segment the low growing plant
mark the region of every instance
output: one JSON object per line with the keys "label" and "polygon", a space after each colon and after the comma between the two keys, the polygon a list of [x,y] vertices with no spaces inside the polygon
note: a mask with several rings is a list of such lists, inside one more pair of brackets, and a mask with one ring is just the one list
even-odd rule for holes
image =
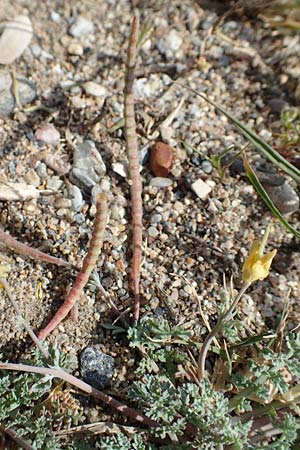
{"label": "low growing plant", "polygon": [[[21,373],[17,376],[12,372],[0,371],[0,422],[5,429],[10,428],[15,429],[16,433],[32,445],[35,450],[58,450],[63,447],[55,435],[55,430],[59,430],[62,427],[68,427],[78,424],[83,418],[80,406],[70,394],[65,395],[68,390],[66,386],[62,385],[58,386],[52,376],[46,375],[42,376],[31,373]],[[64,356],[59,352],[57,346],[53,346],[48,349],[50,358],[69,370],[74,367],[74,360]],[[33,351],[33,357],[30,362],[41,367],[47,367],[49,363],[39,350]],[[60,394],[53,397],[55,391]]]}

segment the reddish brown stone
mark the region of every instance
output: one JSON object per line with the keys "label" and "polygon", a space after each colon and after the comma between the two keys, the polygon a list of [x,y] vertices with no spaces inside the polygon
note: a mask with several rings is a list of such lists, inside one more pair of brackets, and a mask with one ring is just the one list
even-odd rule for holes
{"label": "reddish brown stone", "polygon": [[157,177],[168,177],[172,164],[174,153],[173,148],[166,144],[162,142],[156,142],[151,149],[150,158],[150,168],[153,174]]}

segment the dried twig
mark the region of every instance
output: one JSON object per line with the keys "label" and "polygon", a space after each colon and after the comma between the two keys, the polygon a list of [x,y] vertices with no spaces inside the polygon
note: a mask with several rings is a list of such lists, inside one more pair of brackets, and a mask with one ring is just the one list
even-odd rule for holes
{"label": "dried twig", "polygon": [[47,359],[49,358],[49,354],[36,335],[29,324],[22,315],[14,296],[6,280],[2,277],[0,279],[0,285],[2,285],[5,291],[7,296],[16,312],[24,327],[27,332],[40,351],[46,358]]}
{"label": "dried twig", "polygon": [[133,287],[134,299],[134,322],[138,322],[140,310],[140,293],[139,289],[140,279],[140,271],[142,255],[142,184],[139,172],[139,166],[138,145],[136,131],[136,127],[134,107],[133,86],[137,52],[137,45],[139,34],[139,24],[138,17],[134,15],[130,36],[127,57],[127,66],[125,82],[124,97],[124,110],[125,126],[126,142],[129,164],[129,170],[131,183],[132,216],[133,238],[133,244],[132,267],[131,275]]}
{"label": "dried twig", "polygon": [[103,193],[100,193],[97,198],[97,205],[96,203],[97,210],[94,222],[94,227],[87,255],[84,259],[81,271],[78,274],[74,285],[67,296],[64,302],[46,327],[40,331],[38,338],[42,340],[66,317],[75,304],[77,299],[79,299],[92,271],[96,265],[99,254],[102,247],[104,232],[107,220],[108,212],[107,195]]}
{"label": "dried twig", "polygon": [[7,233],[0,229],[0,241],[4,243],[5,245],[21,255],[28,256],[36,260],[40,260],[60,266],[70,266],[71,264],[64,260],[59,258],[54,257],[19,242]]}
{"label": "dried twig", "polygon": [[11,428],[4,428],[6,427],[0,424],[0,430],[5,433],[9,435],[12,440],[13,440],[24,449],[27,450],[37,450],[23,438],[17,434],[15,430]]}
{"label": "dried twig", "polygon": [[0,369],[5,370],[20,371],[24,372],[37,373],[45,375],[52,375],[53,377],[61,379],[98,399],[107,405],[115,409],[121,413],[145,425],[152,427],[158,426],[158,423],[144,415],[139,411],[125,405],[106,394],[100,391],[72,375],[67,373],[63,369],[55,367],[40,367],[22,364],[4,363],[0,363]]}

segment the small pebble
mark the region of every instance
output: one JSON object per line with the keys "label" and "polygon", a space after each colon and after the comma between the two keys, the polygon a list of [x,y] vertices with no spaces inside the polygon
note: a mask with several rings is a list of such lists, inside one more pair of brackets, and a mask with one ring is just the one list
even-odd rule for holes
{"label": "small pebble", "polygon": [[107,387],[112,377],[114,370],[114,358],[102,352],[95,346],[90,346],[85,349],[81,354],[80,358],[81,368],[81,373],[84,380],[96,388],[102,390]]}
{"label": "small pebble", "polygon": [[278,186],[271,186],[264,183],[264,187],[269,196],[275,205],[283,215],[291,214],[299,210],[299,197],[297,193],[286,180],[282,185]]}
{"label": "small pebble", "polygon": [[289,107],[289,105],[285,100],[278,98],[274,98],[270,100],[269,99],[268,106],[273,114],[281,114],[281,112]]}
{"label": "small pebble", "polygon": [[70,171],[71,167],[71,165],[62,158],[57,155],[50,153],[44,155],[42,159],[47,166],[48,167],[60,175],[64,175]]}
{"label": "small pebble", "polygon": [[159,188],[166,188],[172,185],[172,180],[168,178],[156,177],[154,179],[153,177],[151,181],[150,182],[150,186],[156,187]]}
{"label": "small pebble", "polygon": [[172,164],[174,151],[172,147],[162,142],[156,142],[151,149],[150,158],[150,168],[153,174],[157,177],[167,177],[170,171]]}
{"label": "small pebble", "polygon": [[36,165],[35,169],[39,177],[42,178],[42,179],[47,177],[48,176],[47,167],[45,163],[38,161],[36,164]]}
{"label": "small pebble", "polygon": [[159,230],[158,232],[157,228],[153,227],[149,227],[147,231],[147,232],[149,236],[154,238],[158,236],[159,234]]}
{"label": "small pebble", "polygon": [[73,165],[70,174],[70,181],[82,188],[88,192],[90,192],[93,186],[99,183],[102,176],[104,176],[106,172],[106,167],[100,154],[95,145],[93,141],[88,140],[78,145],[74,149]]}
{"label": "small pebble", "polygon": [[111,192],[111,184],[109,178],[105,177],[103,178],[102,178],[99,184],[99,186],[102,192]]}
{"label": "small pebble", "polygon": [[157,44],[159,51],[163,54],[167,55],[176,53],[179,50],[183,43],[183,40],[179,33],[176,30],[172,29],[169,33],[165,34],[165,36],[159,40],[158,44]]}
{"label": "small pebble", "polygon": [[29,169],[27,173],[24,175],[24,179],[26,182],[27,183],[35,187],[38,187],[40,184],[40,178],[34,169]]}
{"label": "small pebble", "polygon": [[36,130],[35,135],[36,139],[43,142],[54,146],[58,144],[60,140],[60,134],[58,130],[51,124],[50,123],[46,123],[44,124],[43,124]]}
{"label": "small pebble", "polygon": [[82,46],[80,44],[76,43],[71,43],[68,47],[68,49],[67,50],[70,55],[78,56],[82,56],[84,52],[84,50]]}
{"label": "small pebble", "polygon": [[33,32],[32,27],[31,21],[28,16],[19,15],[12,20],[5,23],[4,27],[4,31],[0,37],[0,64],[10,64],[16,60],[24,51],[28,46],[31,40]]}
{"label": "small pebble", "polygon": [[70,35],[74,37],[81,37],[81,36],[93,33],[94,29],[94,26],[92,22],[85,18],[81,16],[79,16],[72,25],[69,30]]}
{"label": "small pebble", "polygon": [[42,50],[40,46],[36,44],[32,44],[30,47],[31,50],[34,57],[36,58],[40,57],[41,53]]}
{"label": "small pebble", "polygon": [[71,200],[66,198],[60,197],[62,198],[58,198],[54,203],[54,207],[59,209],[64,208],[70,208],[71,204]]}
{"label": "small pebble", "polygon": [[81,109],[86,107],[86,103],[85,99],[78,95],[71,97],[71,102],[75,109],[76,108]]}
{"label": "small pebble", "polygon": [[105,97],[107,93],[106,88],[102,86],[101,85],[91,81],[87,81],[89,82],[84,83],[83,87],[86,93],[87,94],[91,96],[98,97]]}
{"label": "small pebble", "polygon": [[47,188],[53,190],[53,191],[57,191],[60,190],[64,183],[63,182],[58,176],[52,176],[47,179],[47,185],[46,183]]}
{"label": "small pebble", "polygon": [[51,14],[51,18],[54,22],[58,22],[62,19],[61,18],[60,14],[54,11],[52,11]]}
{"label": "small pebble", "polygon": [[83,197],[81,191],[77,186],[70,184],[68,187],[69,194],[71,197],[71,205],[73,210],[77,212],[78,210],[79,212],[84,203]]}
{"label": "small pebble", "polygon": [[150,223],[157,224],[155,223],[160,223],[162,220],[162,215],[160,214],[154,214],[151,216]]}
{"label": "small pebble", "polygon": [[176,201],[173,206],[175,210],[176,211],[180,214],[183,214],[184,212],[184,207],[183,203],[182,203],[178,201]]}
{"label": "small pebble", "polygon": [[204,160],[201,164],[201,167],[204,173],[205,172],[206,174],[210,174],[212,172],[213,168],[212,164],[208,160]]}
{"label": "small pebble", "polygon": [[199,179],[191,185],[191,188],[200,199],[205,200],[212,189],[209,185],[202,180],[200,179]]}
{"label": "small pebble", "polygon": [[123,163],[119,162],[115,162],[117,163],[112,163],[111,168],[112,166],[112,170],[119,175],[124,178],[127,178],[128,174],[128,164]]}

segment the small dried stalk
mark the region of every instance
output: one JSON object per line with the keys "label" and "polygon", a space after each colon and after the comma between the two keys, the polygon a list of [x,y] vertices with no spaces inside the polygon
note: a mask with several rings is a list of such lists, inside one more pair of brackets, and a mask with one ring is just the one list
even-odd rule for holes
{"label": "small dried stalk", "polygon": [[139,34],[139,24],[138,17],[134,15],[130,36],[127,57],[127,66],[125,82],[124,97],[124,110],[125,126],[126,142],[129,164],[129,171],[131,182],[132,217],[133,237],[133,248],[131,278],[133,287],[134,299],[134,322],[137,323],[140,311],[140,292],[139,288],[140,282],[140,272],[142,256],[142,183],[139,171],[139,166],[138,143],[137,139],[134,107],[133,86],[137,52],[137,45]]}
{"label": "small dried stalk", "polygon": [[20,436],[17,433],[14,429],[10,428],[5,428],[5,426],[0,424],[0,430],[4,433],[5,433],[21,447],[22,449],[27,450],[37,450],[33,446]]}
{"label": "small dried stalk", "polygon": [[84,259],[81,271],[78,274],[74,285],[67,296],[65,300],[52,319],[46,327],[40,331],[38,338],[42,340],[66,317],[77,301],[80,297],[92,271],[96,265],[103,242],[104,231],[106,226],[108,213],[108,208],[107,195],[103,193],[100,193],[97,198],[96,206],[97,210],[94,222],[94,227],[87,255]]}
{"label": "small dried stalk", "polygon": [[52,256],[30,247],[24,244],[19,242],[7,233],[0,229],[0,241],[4,243],[5,245],[21,255],[28,256],[36,260],[40,260],[60,266],[70,266],[70,263],[62,259],[58,258]]}
{"label": "small dried stalk", "polygon": [[44,347],[35,334],[26,319],[23,317],[21,312],[19,308],[15,297],[11,290],[11,289],[5,278],[1,277],[0,278],[0,285],[5,291],[8,298],[16,312],[18,320],[20,320],[24,327],[27,332],[40,351],[45,357],[48,360],[49,356],[48,352]]}
{"label": "small dried stalk", "polygon": [[72,385],[101,401],[105,404],[115,409],[122,414],[131,418],[138,422],[151,427],[157,427],[158,423],[144,415],[143,413],[120,402],[112,397],[98,390],[87,383],[72,375],[66,372],[61,367],[41,367],[21,364],[5,363],[0,362],[0,370],[22,371],[23,372],[36,373],[44,375],[50,375],[56,378],[58,378]]}

